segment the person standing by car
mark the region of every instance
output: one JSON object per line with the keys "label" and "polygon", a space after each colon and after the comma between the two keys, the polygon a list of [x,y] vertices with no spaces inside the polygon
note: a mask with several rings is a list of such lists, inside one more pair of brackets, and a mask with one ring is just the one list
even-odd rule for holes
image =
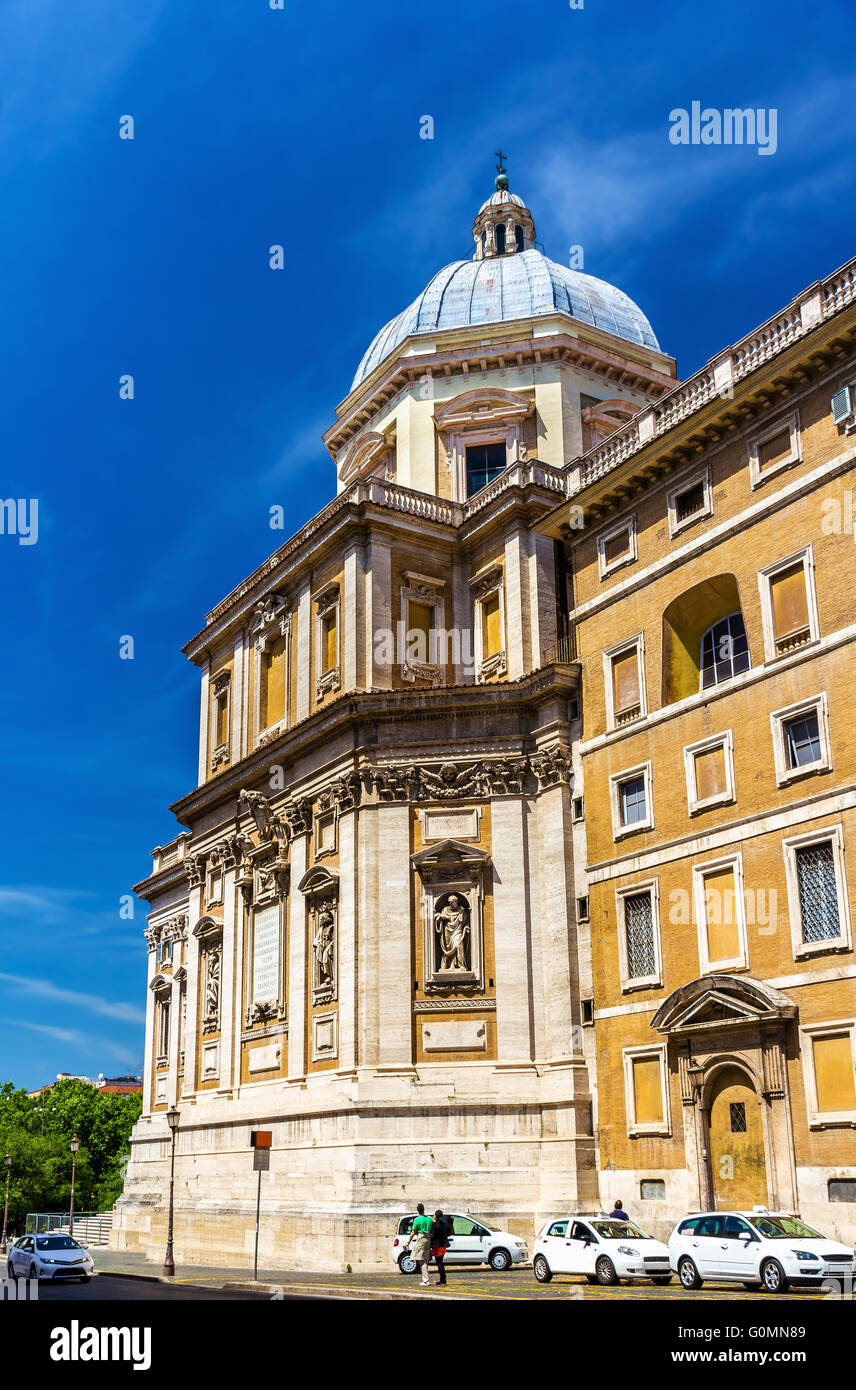
{"label": "person standing by car", "polygon": [[616,1199],[614,1203],[614,1208],[610,1215],[610,1219],[624,1221],[628,1221],[629,1217],[623,1207],[621,1199]]}
{"label": "person standing by car", "polygon": [[430,1287],[430,1281],[428,1275],[428,1266],[431,1256],[431,1244],[430,1235],[432,1223],[431,1218],[426,1216],[424,1204],[417,1203],[417,1215],[414,1220],[410,1235],[404,1247],[406,1250],[414,1241],[412,1256],[421,1274],[421,1285]]}
{"label": "person standing by car", "polygon": [[430,1231],[431,1253],[436,1263],[439,1274],[438,1285],[445,1285],[447,1281],[444,1260],[449,1241],[450,1231],[450,1222],[444,1215],[441,1209],[436,1209]]}

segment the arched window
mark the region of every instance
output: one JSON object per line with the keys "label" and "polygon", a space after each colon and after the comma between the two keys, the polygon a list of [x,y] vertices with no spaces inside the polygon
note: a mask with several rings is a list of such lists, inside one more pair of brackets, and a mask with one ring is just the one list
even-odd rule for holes
{"label": "arched window", "polygon": [[516,247],[518,251],[524,251],[524,234],[522,226],[519,224],[515,224],[515,237]]}
{"label": "arched window", "polygon": [[484,257],[486,246],[486,230],[483,230],[481,234],[481,246],[482,256]]}
{"label": "arched window", "polygon": [[495,228],[495,245],[497,254],[504,254],[506,250],[506,229],[504,223],[498,223]]}
{"label": "arched window", "polygon": [[750,660],[744,622],[741,611],[737,611],[721,618],[702,634],[700,653],[701,689],[711,688],[750,668]]}

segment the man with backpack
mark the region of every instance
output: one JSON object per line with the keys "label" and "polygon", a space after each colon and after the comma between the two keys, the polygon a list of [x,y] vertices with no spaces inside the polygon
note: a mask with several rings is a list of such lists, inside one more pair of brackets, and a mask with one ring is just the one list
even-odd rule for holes
{"label": "man with backpack", "polygon": [[431,1253],[436,1263],[439,1274],[438,1285],[443,1285],[447,1283],[444,1259],[448,1246],[451,1233],[451,1223],[449,1218],[445,1217],[441,1209],[436,1209],[430,1231]]}

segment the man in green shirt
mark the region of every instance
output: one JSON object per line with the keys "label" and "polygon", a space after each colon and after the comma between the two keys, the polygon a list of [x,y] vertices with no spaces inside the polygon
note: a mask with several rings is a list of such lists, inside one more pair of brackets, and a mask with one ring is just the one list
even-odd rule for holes
{"label": "man in green shirt", "polygon": [[425,1215],[424,1203],[417,1203],[417,1215],[414,1220],[410,1235],[405,1245],[406,1250],[414,1241],[413,1250],[413,1258],[421,1274],[421,1285],[430,1287],[430,1281],[428,1275],[428,1267],[431,1256],[430,1238],[431,1218]]}

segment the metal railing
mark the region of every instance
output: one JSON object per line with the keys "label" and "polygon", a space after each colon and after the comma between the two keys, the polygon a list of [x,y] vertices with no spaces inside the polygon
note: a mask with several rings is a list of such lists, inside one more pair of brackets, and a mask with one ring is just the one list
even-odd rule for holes
{"label": "metal railing", "polygon": [[[105,1213],[74,1213],[74,1238],[86,1244],[102,1245],[107,1243],[112,1229],[113,1212]],[[56,1234],[69,1234],[70,1212],[55,1213],[28,1213],[26,1219],[25,1234],[51,1233]]]}

